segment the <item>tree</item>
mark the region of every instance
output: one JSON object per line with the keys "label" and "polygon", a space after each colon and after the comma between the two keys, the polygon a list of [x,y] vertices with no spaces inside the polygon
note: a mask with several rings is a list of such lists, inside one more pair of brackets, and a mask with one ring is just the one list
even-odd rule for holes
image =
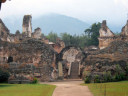
{"label": "tree", "polygon": [[51,32],[47,35],[49,36],[45,36],[50,40],[48,41],[55,42],[56,42],[56,39],[59,38],[57,34],[52,32]]}
{"label": "tree", "polygon": [[99,35],[99,31],[101,27],[101,23],[96,23],[92,24],[90,28],[89,28],[84,31],[87,36],[88,36],[88,40],[87,44],[88,46],[93,45],[98,46],[99,42],[98,39]]}
{"label": "tree", "polygon": [[64,41],[66,46],[72,45],[71,44],[71,39],[72,37],[69,33],[68,35],[65,31],[65,33],[61,33],[60,35],[62,40]]}
{"label": "tree", "polygon": [[77,46],[83,48],[84,48],[87,42],[86,43],[87,39],[87,36],[82,34],[83,35],[77,36],[79,35],[73,35],[73,36],[69,34],[65,33],[61,33],[61,38],[65,43],[66,46],[71,46],[69,45]]}

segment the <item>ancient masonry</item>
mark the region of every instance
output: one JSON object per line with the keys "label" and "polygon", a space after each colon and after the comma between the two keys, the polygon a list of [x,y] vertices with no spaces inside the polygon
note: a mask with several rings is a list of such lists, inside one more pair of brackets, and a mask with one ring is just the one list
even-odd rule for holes
{"label": "ancient masonry", "polygon": [[23,19],[22,32],[21,34],[18,30],[17,30],[15,34],[10,33],[9,29],[7,28],[1,19],[0,20],[0,68],[4,68],[8,70],[9,71],[11,75],[9,79],[9,83],[28,83],[32,81],[33,77],[37,77],[41,81],[53,81],[58,79],[67,78],[80,78],[82,66],[83,61],[85,57],[85,55],[80,48],[71,46],[69,47],[65,47],[65,45],[63,41],[58,38],[56,42],[49,42],[49,41],[42,33],[40,28],[39,27],[34,30],[34,32],[32,32],[32,26],[31,22],[32,20],[32,16],[30,15],[25,15]]}
{"label": "ancient masonry", "polygon": [[104,48],[108,47],[109,44],[114,41],[119,40],[127,41],[128,39],[128,20],[126,24],[122,29],[122,31],[120,35],[116,35],[107,27],[105,19],[102,23],[101,30],[100,28],[99,34],[100,32],[99,43],[99,47],[100,49],[104,49]]}
{"label": "ancient masonry", "polygon": [[25,15],[23,19],[23,26],[22,24],[23,29],[24,30],[22,30],[24,34],[28,37],[31,37],[32,33],[32,26],[31,22],[32,20],[32,16],[30,15]]}
{"label": "ancient masonry", "polygon": [[106,22],[107,21],[103,21],[101,28],[99,32],[100,32],[99,42],[99,46],[100,50],[94,51],[96,50],[91,51],[87,51],[89,54],[85,60],[84,63],[84,70],[83,77],[89,78],[92,81],[90,82],[95,82],[96,78],[98,78],[98,80],[102,80],[99,82],[104,82],[104,76],[107,76],[109,74],[113,79],[117,72],[117,65],[120,69],[120,72],[127,72],[128,60],[128,20],[127,23],[122,29],[122,31],[120,35],[116,35],[107,27]]}
{"label": "ancient masonry", "polygon": [[122,31],[120,35],[116,35],[107,27],[106,22],[107,21],[103,21],[100,31],[99,44],[99,48],[92,46],[85,48],[84,53],[79,47],[73,46],[65,46],[64,42],[58,38],[56,42],[50,42],[42,33],[40,28],[39,27],[34,30],[34,32],[32,32],[32,16],[30,15],[25,15],[23,19],[22,32],[21,34],[18,30],[17,30],[15,34],[10,33],[9,29],[7,28],[1,19],[0,20],[0,68],[3,68],[9,71],[10,73],[9,83],[28,83],[32,82],[33,78],[36,77],[41,81],[54,81],[56,80],[65,78],[70,79],[78,79],[82,77],[82,74],[84,77],[84,72],[88,73],[90,74],[92,78],[97,75],[103,75],[104,71],[112,71],[114,74],[116,65],[119,64],[123,69],[125,72],[125,68],[127,61],[128,63],[128,42],[127,44],[128,38],[128,20],[126,25],[122,28]]}
{"label": "ancient masonry", "polygon": [[59,53],[57,57],[58,61],[57,59],[58,65],[58,69],[59,73],[62,73],[58,75],[60,76],[58,77],[61,77],[73,79],[78,79],[80,78],[82,73],[81,70],[83,66],[82,65],[85,58],[85,55],[79,47],[71,46],[67,46],[69,47],[66,47],[62,50],[60,54]]}

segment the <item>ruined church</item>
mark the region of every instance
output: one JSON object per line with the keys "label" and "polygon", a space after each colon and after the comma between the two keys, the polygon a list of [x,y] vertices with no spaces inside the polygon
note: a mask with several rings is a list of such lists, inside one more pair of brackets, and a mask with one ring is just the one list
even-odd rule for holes
{"label": "ruined church", "polygon": [[[17,30],[15,34],[10,33],[9,29],[7,28],[1,19],[0,20],[0,68],[3,68],[9,71],[10,75],[8,82],[11,83],[31,83],[34,77],[38,78],[39,81],[52,81],[61,80],[65,78],[68,79],[79,79],[83,77],[85,71],[90,72],[91,76],[98,75],[96,74],[100,75],[102,74],[104,70],[110,70],[108,71],[115,70],[112,66],[116,66],[117,63],[122,65],[122,61],[126,63],[128,60],[127,61],[128,55],[126,54],[128,51],[127,47],[128,33],[128,20],[126,25],[122,28],[122,31],[120,35],[115,35],[107,26],[106,21],[103,21],[99,33],[100,33],[99,40],[99,46],[100,50],[93,46],[86,49],[90,50],[92,51],[84,51],[80,48],[76,46],[65,46],[64,42],[58,38],[56,42],[51,42],[42,34],[42,30],[38,27],[32,33],[32,16],[30,15],[26,15],[23,17],[22,34],[21,32]],[[118,45],[122,43],[125,45],[118,46]],[[127,48],[122,48],[125,46]],[[104,68],[108,68],[109,69],[104,69]]]}
{"label": "ruined church", "polygon": [[32,81],[33,77],[37,77],[40,81],[53,81],[58,79],[69,78],[76,79],[80,78],[82,66],[83,60],[84,62],[85,55],[81,49],[77,47],[72,46],[66,47],[65,46],[64,42],[58,38],[56,42],[50,42],[42,33],[40,28],[39,27],[34,30],[34,32],[32,32],[32,25],[31,20],[32,22],[32,16],[30,15],[25,15],[23,18],[22,33],[21,33],[17,30],[15,34],[10,33],[9,29],[7,28],[1,19],[0,20],[0,67],[9,70],[10,74],[9,81],[9,83],[28,83]]}

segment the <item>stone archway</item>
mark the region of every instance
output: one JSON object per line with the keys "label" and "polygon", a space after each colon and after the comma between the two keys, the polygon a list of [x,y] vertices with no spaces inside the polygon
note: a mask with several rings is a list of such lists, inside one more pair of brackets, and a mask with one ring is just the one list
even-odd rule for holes
{"label": "stone archway", "polygon": [[[73,79],[80,79],[80,71],[83,60],[85,57],[85,55],[79,47],[71,46],[67,46],[69,47],[64,48],[59,55],[59,65],[58,63],[59,67],[58,65],[59,72],[60,70],[62,74],[62,70],[63,72],[64,79],[66,76],[66,78]],[[61,66],[64,68],[59,69],[60,67]],[[60,61],[61,63],[63,65],[60,65]]]}

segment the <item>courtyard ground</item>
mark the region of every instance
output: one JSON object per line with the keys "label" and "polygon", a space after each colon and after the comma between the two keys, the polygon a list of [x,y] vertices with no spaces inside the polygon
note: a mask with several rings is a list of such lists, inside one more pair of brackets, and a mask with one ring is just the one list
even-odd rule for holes
{"label": "courtyard ground", "polygon": [[93,96],[89,90],[87,86],[82,86],[79,84],[85,83],[81,80],[77,80],[75,81],[69,80],[63,80],[65,81],[55,82],[51,82],[41,83],[43,84],[47,84],[56,85],[56,87],[54,91],[52,96]]}

